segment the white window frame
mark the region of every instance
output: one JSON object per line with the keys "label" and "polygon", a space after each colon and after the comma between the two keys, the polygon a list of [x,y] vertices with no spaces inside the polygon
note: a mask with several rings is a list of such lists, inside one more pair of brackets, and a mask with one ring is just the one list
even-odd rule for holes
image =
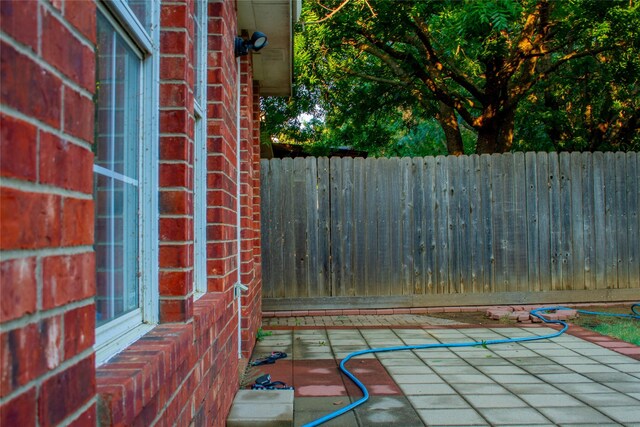
{"label": "white window frame", "polygon": [[195,17],[199,20],[201,30],[194,42],[198,44],[198,49],[194,49],[195,53],[199,55],[198,66],[194,71],[194,78],[200,90],[200,94],[194,92],[194,114],[195,118],[194,147],[194,219],[193,223],[194,229],[194,300],[207,293],[207,167],[207,132],[206,128],[207,112],[207,51],[208,13],[206,0],[196,0],[201,12],[200,16]]}
{"label": "white window frame", "polygon": [[[95,345],[96,365],[101,365],[128,346],[157,325],[159,316],[158,265],[158,190],[159,130],[158,126],[159,106],[159,28],[160,16],[159,2],[149,2],[151,26],[151,33],[147,32],[124,0],[98,1],[98,13],[102,14],[125,39],[143,55],[141,62],[141,83],[140,116],[141,120],[138,170],[139,236],[139,308],[116,318],[96,328]],[[99,165],[94,165],[94,171],[103,173]]]}

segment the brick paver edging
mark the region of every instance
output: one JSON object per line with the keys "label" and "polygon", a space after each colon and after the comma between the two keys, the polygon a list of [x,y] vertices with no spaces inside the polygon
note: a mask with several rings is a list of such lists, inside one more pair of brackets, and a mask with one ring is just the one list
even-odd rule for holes
{"label": "brick paver edging", "polygon": [[[263,318],[286,317],[315,316],[334,316],[357,315],[382,315],[405,314],[421,314],[444,313],[469,312],[481,312],[498,307],[496,306],[484,305],[482,306],[459,306],[437,307],[397,308],[348,309],[328,309],[306,310],[276,311],[264,311],[262,314]],[[608,303],[593,302],[589,303],[581,303],[577,304],[571,303],[558,305],[574,308],[598,306],[603,307],[609,307],[622,306],[630,304],[629,302],[616,302]],[[520,310],[527,311],[538,308],[551,306],[551,304],[517,305]]]}

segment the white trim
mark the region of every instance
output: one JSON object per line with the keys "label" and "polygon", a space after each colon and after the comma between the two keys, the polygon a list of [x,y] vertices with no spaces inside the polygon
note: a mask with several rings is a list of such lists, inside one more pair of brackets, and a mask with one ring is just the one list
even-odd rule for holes
{"label": "white trim", "polygon": [[138,186],[138,180],[128,177],[119,173],[103,167],[95,164],[93,166],[93,172],[122,182],[136,186]]}
{"label": "white trim", "polygon": [[[143,25],[135,14],[124,0],[103,0],[103,2],[118,21],[119,23],[140,49],[146,54],[150,54],[154,53],[154,46],[158,45],[153,36],[150,37]],[[156,1],[148,2],[152,10],[150,11],[152,26],[155,32],[156,25],[152,25],[157,21],[154,21],[155,15],[153,9],[157,9]]]}
{"label": "white trim", "polygon": [[193,223],[194,229],[194,300],[199,298],[208,291],[207,276],[207,240],[206,236],[207,226],[207,156],[207,80],[206,71],[208,67],[207,43],[208,27],[208,17],[207,2],[203,0],[197,0],[201,14],[195,18],[200,20],[200,31],[198,35],[196,54],[199,54],[198,67],[194,72],[194,78],[198,85],[200,92],[200,96],[194,92],[194,114],[195,118],[194,147],[194,186],[193,190],[194,210],[194,219]]}
{"label": "white trim", "polygon": [[146,334],[152,330],[157,325],[141,323],[136,323],[137,326],[133,326],[129,329],[114,337],[109,341],[100,346],[94,345],[96,366],[99,366],[103,364]]}
{"label": "white trim", "polygon": [[150,10],[150,18],[152,31],[151,36],[153,49],[151,57],[145,61],[143,72],[145,83],[141,105],[142,110],[143,125],[140,150],[141,172],[140,176],[142,188],[140,200],[141,229],[140,250],[140,269],[142,273],[140,278],[141,304],[143,322],[154,324],[158,322],[159,316],[159,287],[158,283],[159,271],[159,209],[158,205],[159,173],[159,102],[160,56],[159,51],[160,29],[160,2],[152,1],[148,3]]}
{"label": "white trim", "polygon": [[94,346],[97,366],[102,364],[153,328],[158,321],[158,302],[159,298],[158,281],[158,254],[159,248],[158,217],[159,131],[158,127],[159,113],[159,27],[160,11],[159,2],[148,2],[152,32],[148,35],[128,6],[121,0],[97,3],[99,11],[114,27],[127,43],[131,44],[130,38],[147,54],[140,57],[140,87],[139,110],[135,119],[140,122],[138,152],[138,180],[126,176],[94,164],[94,172],[136,186],[138,190],[138,257],[138,289],[139,307],[96,328],[96,342]]}
{"label": "white trim", "polygon": [[[140,308],[137,308],[116,318],[96,328],[96,342],[98,341],[97,337],[100,336],[102,340],[108,341],[113,339],[118,335],[122,334],[131,328],[131,324],[136,325],[141,323],[142,314]],[[101,345],[96,346],[101,348]]]}
{"label": "white trim", "polygon": [[194,231],[194,291],[201,293],[207,293],[207,240],[206,236],[207,226],[207,158],[206,135],[206,118],[199,118],[195,120],[196,127],[195,131],[194,162],[194,219],[193,223]]}

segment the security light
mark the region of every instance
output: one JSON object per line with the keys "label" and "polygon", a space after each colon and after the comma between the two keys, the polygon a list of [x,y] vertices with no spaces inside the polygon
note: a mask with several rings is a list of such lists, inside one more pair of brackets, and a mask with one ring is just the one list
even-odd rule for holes
{"label": "security light", "polygon": [[235,57],[243,56],[248,54],[250,50],[258,51],[264,47],[268,44],[267,37],[264,33],[260,32],[254,32],[250,40],[246,40],[241,37],[235,37]]}

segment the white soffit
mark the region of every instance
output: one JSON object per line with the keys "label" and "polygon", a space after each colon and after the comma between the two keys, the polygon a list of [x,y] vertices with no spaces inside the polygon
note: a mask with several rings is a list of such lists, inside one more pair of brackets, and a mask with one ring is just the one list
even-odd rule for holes
{"label": "white soffit", "polygon": [[254,79],[260,82],[260,94],[264,96],[289,96],[291,91],[293,68],[293,23],[298,20],[301,7],[301,0],[238,0],[238,32],[239,36],[244,30],[250,36],[255,31],[260,31],[266,34],[268,38],[268,45],[259,52],[252,52],[254,69]]}

